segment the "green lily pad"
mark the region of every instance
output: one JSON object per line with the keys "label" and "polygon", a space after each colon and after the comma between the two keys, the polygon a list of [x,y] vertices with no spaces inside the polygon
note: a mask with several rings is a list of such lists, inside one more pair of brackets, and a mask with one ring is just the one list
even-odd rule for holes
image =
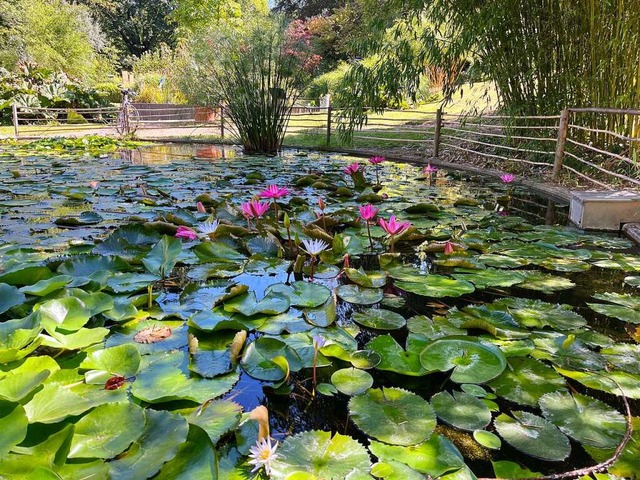
{"label": "green lily pad", "polygon": [[484,430],[477,430],[472,433],[474,438],[480,445],[493,450],[500,450],[502,443],[499,437],[491,432]]}
{"label": "green lily pad", "polygon": [[529,412],[512,411],[513,418],[503,413],[494,420],[495,427],[502,438],[519,451],[539,459],[550,461],[561,461],[568,457],[571,451],[570,443],[567,437],[556,427],[548,421]]}
{"label": "green lily pad", "polygon": [[8,285],[0,282],[0,314],[4,313],[13,307],[22,304],[26,299],[25,295],[14,286]]}
{"label": "green lily pad", "polygon": [[457,279],[469,282],[475,285],[476,288],[481,289],[492,287],[509,287],[521,283],[525,277],[516,271],[506,271],[488,268],[486,269],[471,271],[463,271],[457,270],[452,276]]}
{"label": "green lily pad", "polygon": [[302,362],[298,354],[290,347],[285,343],[275,338],[265,337],[260,337],[245,348],[240,363],[243,369],[250,375],[255,378],[262,380],[275,382],[284,379],[288,373],[287,368],[283,368],[282,362],[274,361],[275,359],[280,357],[286,361],[288,368],[292,371],[298,371],[302,366]]}
{"label": "green lily pad", "polygon": [[23,287],[20,290],[21,293],[42,297],[59,290],[72,281],[73,277],[66,275],[58,275],[50,278],[41,280],[32,285]]}
{"label": "green lily pad", "polygon": [[404,463],[416,471],[438,478],[445,474],[459,471],[464,465],[464,458],[452,443],[442,435],[432,435],[428,440],[420,444],[412,446],[404,446],[388,445],[375,441],[371,442],[369,449],[381,462],[395,461]]}
{"label": "green lily pad", "polygon": [[539,398],[544,394],[566,389],[565,380],[550,367],[539,361],[528,357],[515,357],[508,360],[510,368],[506,369],[503,373],[488,384],[498,396],[519,404],[537,406]]}
{"label": "green lily pad", "polygon": [[420,361],[420,353],[426,343],[423,339],[419,338],[414,334],[409,334],[407,341],[407,348],[406,350],[396,342],[394,338],[389,335],[379,335],[366,344],[366,348],[376,353],[380,356],[381,360],[376,368],[380,370],[384,370],[411,376],[422,376],[427,374],[430,370],[425,369]]}
{"label": "green lily pad", "polygon": [[458,297],[467,294],[472,293],[475,289],[474,285],[468,281],[449,278],[441,275],[429,275],[420,283],[400,281],[396,281],[395,286],[401,290],[423,296],[435,298],[448,297]]}
{"label": "green lily pad", "polygon": [[421,397],[411,392],[398,388],[384,388],[380,389],[369,389],[364,394],[350,398],[349,404],[350,417],[359,428],[368,435],[386,443],[397,445],[415,445],[428,439],[436,425],[435,415],[432,407]]}
{"label": "green lily pad", "polygon": [[125,344],[109,348],[95,351],[90,353],[85,360],[81,363],[80,367],[87,370],[102,371],[110,376],[115,375],[130,377],[136,375],[140,369],[141,357],[139,351],[133,344]]}
{"label": "green lily pad", "polygon": [[182,244],[181,240],[176,238],[165,235],[151,250],[141,261],[150,273],[163,277],[170,275],[175,265],[182,250]]}
{"label": "green lily pad", "polygon": [[568,279],[563,277],[546,274],[535,271],[529,271],[525,272],[521,272],[525,275],[525,281],[517,285],[518,287],[530,290],[539,291],[543,293],[550,294],[559,291],[570,289],[575,287],[575,283]]}
{"label": "green lily pad", "polygon": [[289,309],[290,305],[288,297],[280,293],[274,292],[268,293],[263,299],[258,302],[256,298],[255,292],[252,291],[235,297],[224,303],[224,310],[228,312],[240,313],[248,317],[260,313],[270,315],[276,315],[285,312]]}
{"label": "green lily pad", "polygon": [[485,344],[473,337],[444,337],[428,344],[420,354],[420,362],[425,369],[431,371],[440,371],[445,372],[453,369],[450,379],[457,383],[484,383],[500,375],[506,367],[507,363],[506,358],[500,349],[490,344]]}
{"label": "green lily pad", "polygon": [[297,281],[290,285],[278,284],[271,285],[265,292],[267,296],[272,292],[281,294],[289,298],[291,306],[307,308],[313,308],[321,306],[328,300],[331,295],[331,290],[323,285],[307,282]]}
{"label": "green lily pad", "polygon": [[221,439],[223,435],[237,427],[241,418],[242,407],[233,401],[224,399],[226,400],[215,400],[211,402],[207,402],[196,409],[187,417],[187,421],[191,424],[196,425],[205,431],[213,445],[214,445]]}
{"label": "green lily pad", "polygon": [[488,407],[479,399],[467,393],[456,391],[453,392],[453,396],[447,392],[443,391],[436,394],[432,397],[430,402],[438,418],[453,426],[463,430],[472,431],[482,429],[490,423],[491,419],[491,413]]}
{"label": "green lily pad", "polygon": [[547,303],[540,300],[511,297],[499,300],[486,306],[492,310],[502,310],[506,311],[520,324],[525,327],[532,328],[540,328],[549,327],[561,330],[575,330],[584,327],[587,322],[582,316],[571,310],[571,306]]}
{"label": "green lily pad", "polygon": [[614,448],[619,444],[626,431],[626,420],[621,414],[603,402],[577,393],[571,394],[567,392],[554,392],[543,395],[539,401],[540,407],[545,418],[553,423],[565,434],[581,443],[599,448]]}
{"label": "green lily pad", "polygon": [[634,344],[618,343],[604,348],[599,352],[612,367],[636,375],[640,375],[640,345]]}
{"label": "green lily pad", "polygon": [[339,434],[333,435],[329,432],[317,431],[309,431],[297,434],[285,439],[277,450],[278,456],[271,464],[272,471],[271,476],[274,480],[291,480],[297,472],[310,474],[318,478],[336,478],[354,480],[361,480],[370,479],[369,472],[371,464],[368,452],[360,443],[350,437]]}
{"label": "green lily pad", "polygon": [[140,435],[145,423],[145,418],[143,409],[137,405],[128,402],[100,405],[79,420],[76,424],[73,439],[70,447],[69,458],[99,458],[108,459],[114,457],[129,447]]}
{"label": "green lily pad", "polygon": [[348,284],[350,285],[341,285],[337,288],[336,293],[341,299],[349,303],[365,305],[371,305],[380,302],[383,298],[383,291],[379,288],[367,288],[356,285]]}
{"label": "green lily pad", "polygon": [[174,457],[180,445],[187,439],[188,425],[185,419],[178,415],[163,411],[157,411],[150,409],[145,409],[145,424],[137,441],[124,453],[110,463],[110,478],[114,480],[122,480],[134,478],[149,478],[159,471],[163,464]]}
{"label": "green lily pad", "polygon": [[401,328],[406,324],[406,320],[400,314],[384,309],[368,309],[364,311],[354,314],[353,319],[356,323],[369,328],[381,330],[395,330]]}
{"label": "green lily pad", "polygon": [[628,294],[608,293],[600,293],[593,295],[596,299],[610,302],[614,304],[602,304],[588,303],[589,307],[598,313],[612,317],[629,323],[640,324],[640,297]]}
{"label": "green lily pad", "polygon": [[197,427],[190,426],[186,441],[180,445],[174,457],[163,465],[159,473],[153,477],[156,480],[187,480],[201,478],[211,479],[214,480],[218,478],[218,465],[216,453],[203,430]]}
{"label": "green lily pad", "polygon": [[2,434],[0,437],[0,457],[2,457],[10,451],[10,449],[22,442],[25,438],[27,434],[28,418],[22,405],[4,400],[0,398],[0,427]]}
{"label": "green lily pad", "polygon": [[514,462],[508,461],[496,461],[492,463],[494,470],[495,478],[523,479],[527,479],[541,477],[542,474],[522,467]]}
{"label": "green lily pad", "polygon": [[558,367],[554,367],[557,372],[566,377],[573,379],[590,388],[607,392],[616,395],[620,395],[621,391],[629,398],[640,399],[640,375],[636,375],[621,371],[601,372],[584,372],[565,369]]}
{"label": "green lily pad", "polygon": [[349,396],[360,395],[369,389],[373,384],[373,377],[367,372],[363,370],[354,368],[346,368],[335,371],[331,376],[331,383],[342,393]]}
{"label": "green lily pad", "polygon": [[49,300],[40,305],[38,312],[42,326],[50,333],[53,332],[58,328],[68,331],[74,331],[78,330],[86,324],[91,317],[91,313],[79,299],[74,297],[65,297],[65,298]]}
{"label": "green lily pad", "polygon": [[367,288],[379,288],[384,286],[387,281],[387,275],[385,271],[373,272],[366,272],[362,269],[346,268],[345,272],[348,278],[354,283]]}

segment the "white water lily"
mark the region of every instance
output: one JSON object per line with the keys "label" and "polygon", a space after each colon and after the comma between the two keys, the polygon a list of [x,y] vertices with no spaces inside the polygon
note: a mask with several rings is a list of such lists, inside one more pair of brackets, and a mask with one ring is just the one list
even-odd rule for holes
{"label": "white water lily", "polygon": [[214,234],[218,228],[219,226],[219,220],[215,219],[217,220],[203,222],[197,226],[198,231],[203,234],[206,235]]}
{"label": "white water lily", "polygon": [[256,445],[250,448],[249,458],[251,459],[248,463],[254,467],[250,473],[253,473],[264,467],[266,475],[270,475],[271,471],[271,462],[278,458],[279,455],[275,453],[278,446],[278,441],[273,446],[269,437],[259,440]]}
{"label": "white water lily", "polygon": [[303,250],[312,256],[316,256],[323,252],[329,247],[328,243],[322,240],[310,240],[306,239],[301,241],[304,246]]}

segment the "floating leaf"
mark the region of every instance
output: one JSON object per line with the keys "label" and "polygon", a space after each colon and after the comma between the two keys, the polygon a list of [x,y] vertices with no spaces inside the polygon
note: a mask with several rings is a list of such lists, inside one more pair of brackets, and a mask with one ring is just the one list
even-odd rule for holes
{"label": "floating leaf", "polygon": [[41,280],[29,286],[22,287],[20,291],[25,294],[43,297],[61,289],[72,281],[73,277],[66,275],[58,275],[50,278]]}
{"label": "floating leaf", "polygon": [[614,448],[619,444],[626,430],[626,420],[621,414],[603,402],[577,393],[571,394],[567,392],[554,392],[543,395],[539,401],[540,407],[545,418],[553,423],[565,434],[581,443],[600,448]]}
{"label": "floating leaf", "polygon": [[110,478],[114,480],[127,480],[133,478],[149,478],[159,471],[163,464],[174,457],[180,445],[186,440],[188,432],[188,424],[181,416],[164,411],[157,411],[150,409],[145,409],[145,425],[137,441],[122,455],[110,463]]}
{"label": "floating leaf", "polygon": [[513,411],[511,417],[505,414],[499,415],[494,422],[495,427],[501,437],[515,448],[528,455],[547,461],[561,461],[569,456],[571,449],[568,438],[556,427],[548,421],[529,412]]}
{"label": "floating leaf", "polygon": [[363,326],[374,329],[383,330],[393,330],[401,328],[406,324],[406,320],[400,314],[384,309],[368,309],[354,314],[354,321]]}
{"label": "floating leaf", "polygon": [[2,283],[0,283],[0,314],[4,313],[13,307],[22,304],[26,299],[24,293],[20,292],[16,287]]}
{"label": "floating leaf", "polygon": [[348,278],[354,283],[367,288],[377,288],[384,287],[387,281],[387,273],[382,271],[376,272],[366,272],[362,269],[346,268],[345,272]]}
{"label": "floating leaf", "polygon": [[91,313],[79,299],[74,297],[65,297],[65,298],[50,300],[43,303],[38,310],[38,314],[43,327],[50,332],[54,332],[58,328],[70,331],[74,331],[78,330],[86,324],[91,316]]}
{"label": "floating leaf", "polygon": [[213,445],[214,445],[221,439],[223,435],[237,427],[241,417],[242,407],[236,403],[230,400],[215,400],[211,402],[206,402],[195,410],[187,417],[187,421],[191,424],[196,425],[205,431]]}
{"label": "floating leaf", "polygon": [[342,393],[349,396],[360,395],[369,389],[373,384],[373,377],[368,373],[366,371],[354,368],[345,368],[336,371],[332,374],[331,379],[332,384]]}
{"label": "floating leaf", "polygon": [[640,324],[640,297],[635,295],[612,293],[599,293],[594,295],[594,298],[610,302],[615,305],[588,303],[589,307],[598,313],[612,317],[629,323]]}
{"label": "floating leaf", "polygon": [[537,406],[539,398],[546,393],[564,390],[566,386],[564,379],[551,368],[539,361],[528,357],[520,358],[515,357],[508,360],[509,366],[500,376],[489,382],[489,386],[493,389],[496,395],[516,403],[532,406]]}
{"label": "floating leaf", "polygon": [[573,288],[576,285],[572,281],[566,278],[542,273],[534,271],[521,272],[526,275],[524,282],[518,284],[518,287],[530,290],[539,291],[543,293],[550,294],[555,292]]}
{"label": "floating leaf", "polygon": [[435,415],[433,409],[423,398],[411,392],[398,388],[383,388],[381,389],[369,389],[364,394],[350,398],[349,404],[350,417],[357,426],[368,435],[386,443],[397,445],[415,445],[424,441],[430,436],[436,425]]}
{"label": "floating leaf", "polygon": [[409,334],[407,341],[407,350],[403,349],[391,335],[380,335],[376,337],[367,344],[366,348],[380,355],[381,360],[376,368],[380,370],[385,370],[411,376],[420,376],[428,374],[429,370],[425,369],[420,361],[420,352],[426,343],[425,340],[421,341],[413,334]]}
{"label": "floating leaf", "polygon": [[457,279],[469,282],[475,285],[476,288],[481,289],[492,287],[509,287],[521,283],[525,277],[516,271],[506,271],[488,268],[490,269],[486,269],[471,271],[463,271],[457,270],[452,276]]}
{"label": "floating leaf", "polygon": [[285,439],[278,449],[278,458],[273,461],[271,477],[275,480],[291,480],[296,472],[311,474],[318,478],[336,478],[354,480],[362,480],[371,478],[368,473],[371,467],[370,459],[367,450],[359,443],[350,437],[338,434],[332,436],[330,432],[316,431],[309,431],[297,434]]}
{"label": "floating leaf", "polygon": [[308,282],[296,281],[290,285],[278,284],[271,285],[265,292],[266,296],[273,292],[281,294],[289,298],[291,306],[310,308],[318,307],[326,303],[331,295],[331,290],[323,285]]}
{"label": "floating leaf", "polygon": [[486,306],[492,310],[506,310],[520,325],[530,328],[540,328],[549,327],[561,330],[573,330],[578,329],[586,325],[586,319],[577,313],[572,311],[570,305],[561,305],[544,302],[540,300],[511,297],[499,300]]}
{"label": "floating leaf", "polygon": [[19,404],[0,399],[0,431],[2,431],[2,435],[0,435],[0,458],[9,452],[10,449],[22,442],[25,438],[27,434],[28,420],[23,406]]}
{"label": "floating leaf", "polygon": [[479,399],[467,393],[456,391],[453,392],[453,396],[447,392],[443,391],[436,394],[431,398],[431,404],[437,416],[448,424],[463,430],[472,431],[482,429],[490,423],[491,419],[491,413],[488,407]]}
{"label": "floating leaf", "polygon": [[494,345],[482,343],[474,337],[444,337],[428,344],[420,354],[420,362],[426,370],[446,372],[453,369],[450,379],[457,383],[484,383],[500,375],[506,367],[507,363],[504,354]]}
{"label": "floating leaf", "polygon": [[69,454],[69,458],[99,458],[108,459],[114,457],[128,448],[130,444],[138,438],[144,426],[145,422],[143,409],[137,405],[130,403],[114,403],[99,406],[84,416],[77,422]]}
{"label": "floating leaf", "polygon": [[395,286],[399,289],[419,295],[433,298],[450,297],[456,297],[473,292],[475,288],[472,283],[467,281],[454,279],[438,275],[429,275],[420,283],[400,281],[396,281]]}
{"label": "floating leaf", "polygon": [[336,292],[339,297],[346,302],[354,304],[371,305],[380,302],[383,298],[383,293],[382,289],[377,289],[361,287],[358,285],[353,285],[341,285],[337,288]]}
{"label": "floating leaf", "polygon": [[182,250],[182,244],[181,240],[176,238],[165,235],[151,250],[141,261],[150,273],[163,277],[170,275],[175,265]]}
{"label": "floating leaf", "polygon": [[413,446],[403,446],[387,445],[376,441],[372,441],[369,448],[372,453],[382,462],[397,461],[405,464],[417,471],[431,476],[437,478],[447,473],[452,473],[461,469],[464,465],[464,460],[461,454],[451,442],[441,435],[432,435],[428,440],[420,444]]}
{"label": "floating leaf", "polygon": [[294,371],[298,371],[302,366],[302,362],[298,354],[290,347],[285,343],[275,338],[265,337],[260,337],[246,347],[240,361],[240,365],[248,374],[257,379],[276,382],[284,379],[287,374],[287,369],[283,369],[281,362],[273,361],[278,357],[286,358],[288,368]]}
{"label": "floating leaf", "polygon": [[477,430],[472,433],[474,438],[480,445],[493,450],[498,450],[502,447],[502,443],[499,437],[491,432],[483,430]]}

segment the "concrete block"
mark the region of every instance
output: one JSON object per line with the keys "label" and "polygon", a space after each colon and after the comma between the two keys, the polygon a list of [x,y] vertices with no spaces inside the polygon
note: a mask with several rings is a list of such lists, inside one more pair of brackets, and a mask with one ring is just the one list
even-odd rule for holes
{"label": "concrete block", "polygon": [[573,191],[571,195],[569,216],[571,221],[579,227],[586,230],[598,230],[619,231],[624,223],[640,222],[640,194],[628,191]]}

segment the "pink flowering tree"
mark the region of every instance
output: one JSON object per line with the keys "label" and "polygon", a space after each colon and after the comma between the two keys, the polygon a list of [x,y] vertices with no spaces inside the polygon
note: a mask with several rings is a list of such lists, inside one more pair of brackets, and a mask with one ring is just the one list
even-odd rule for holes
{"label": "pink flowering tree", "polygon": [[270,17],[257,19],[243,32],[218,30],[205,43],[210,52],[203,66],[212,85],[225,105],[225,116],[231,120],[230,125],[247,153],[275,154],[281,146],[293,104],[310,81],[321,60],[320,56],[314,53],[310,34],[302,21],[297,21],[287,24],[283,18]]}

